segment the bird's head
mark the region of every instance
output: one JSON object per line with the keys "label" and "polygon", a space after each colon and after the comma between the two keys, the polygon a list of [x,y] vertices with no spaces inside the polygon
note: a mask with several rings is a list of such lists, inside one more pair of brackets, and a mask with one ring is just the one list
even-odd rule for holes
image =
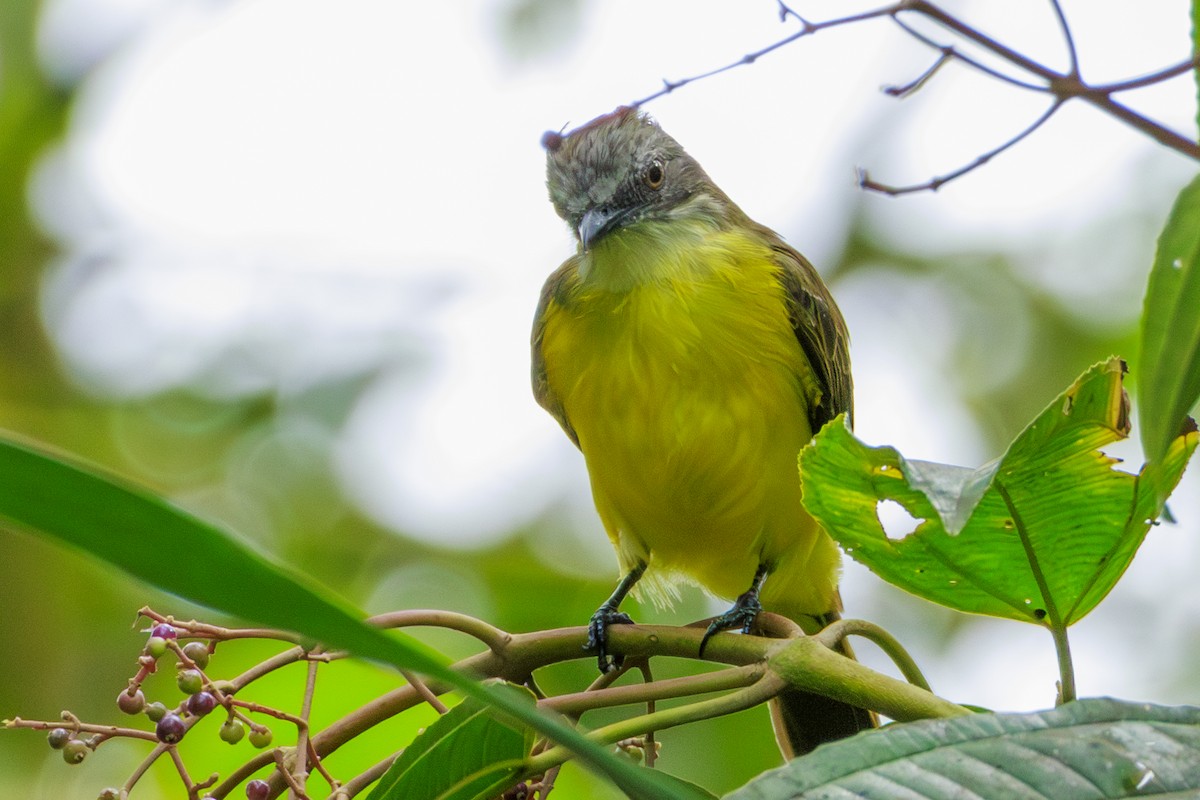
{"label": "bird's head", "polygon": [[681,146],[647,116],[630,107],[621,107],[568,133],[547,132],[541,140],[547,152],[547,187],[556,212],[571,226],[584,250],[614,231],[648,220],[667,220],[698,213],[719,218],[729,202]]}

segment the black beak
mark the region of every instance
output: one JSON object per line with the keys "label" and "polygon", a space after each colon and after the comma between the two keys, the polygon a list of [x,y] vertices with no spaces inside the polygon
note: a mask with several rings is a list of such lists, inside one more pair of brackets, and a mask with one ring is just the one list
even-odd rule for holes
{"label": "black beak", "polygon": [[618,226],[625,216],[625,210],[610,206],[589,209],[582,218],[577,229],[578,237],[585,250],[589,249],[590,245],[599,239],[607,232]]}

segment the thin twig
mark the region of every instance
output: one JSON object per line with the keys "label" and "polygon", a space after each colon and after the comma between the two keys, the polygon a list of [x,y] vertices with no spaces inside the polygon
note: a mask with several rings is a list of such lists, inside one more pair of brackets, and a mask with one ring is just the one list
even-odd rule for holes
{"label": "thin twig", "polygon": [[510,641],[511,635],[504,631],[476,618],[464,614],[446,611],[425,609],[417,609],[391,612],[373,616],[365,620],[370,624],[386,629],[418,626],[443,628],[462,632],[474,637],[494,651],[501,649]]}
{"label": "thin twig", "polygon": [[294,796],[295,800],[309,800],[304,787],[288,767],[284,748],[277,747],[270,752],[276,766],[276,771],[271,777],[277,777],[287,785],[291,796]]}
{"label": "thin twig", "polygon": [[971,162],[949,173],[935,177],[923,183],[904,186],[893,186],[873,180],[864,169],[858,169],[858,184],[863,189],[893,196],[926,191],[936,191],[945,184],[982,166],[995,157],[1018,143],[1042,126],[1062,106],[1062,101],[1056,101],[1044,113],[1025,129],[997,147],[979,156]]}
{"label": "thin twig", "polygon": [[[657,759],[657,744],[655,738],[655,731],[651,730],[645,736],[645,762],[647,767],[653,768]],[[649,659],[645,659],[644,664],[639,667],[645,684],[652,684],[654,680]],[[653,698],[646,701],[648,714],[653,714],[656,709],[656,702]]]}
{"label": "thin twig", "polygon": [[664,699],[685,697],[743,688],[753,684],[762,678],[765,670],[762,664],[752,664],[697,675],[661,680],[651,683],[632,684],[560,695],[539,702],[540,706],[553,709],[568,716],[576,716],[588,710],[646,703]]}
{"label": "thin twig", "polygon": [[[609,744],[654,730],[660,730],[697,721],[739,712],[763,703],[786,688],[786,683],[774,672],[766,672],[758,682],[737,692],[708,700],[676,707],[627,719],[590,731],[587,738],[600,743]],[[570,751],[561,746],[557,745],[529,759],[526,764],[530,772],[535,774],[565,761],[571,757]]]}
{"label": "thin twig", "polygon": [[892,15],[906,7],[908,2],[901,2],[894,5],[857,14],[816,23],[811,22],[792,12],[793,16],[801,23],[801,29],[758,50],[747,53],[737,60],[703,73],[673,81],[663,78],[663,88],[631,104],[635,108],[673,92],[691,83],[709,78],[740,67],[755,63],[760,58],[776,51],[806,36],[812,35],[821,30]]}
{"label": "thin twig", "polygon": [[308,723],[310,719],[318,666],[317,662],[308,662],[305,686],[299,717],[305,721],[305,726],[299,730],[296,749],[294,772],[297,782],[303,789],[306,785],[308,773],[308,760],[310,739]]}
{"label": "thin twig", "polygon": [[1108,84],[1099,85],[1092,87],[1094,92],[1107,95],[1118,92],[1142,88],[1156,84],[1191,71],[1200,66],[1200,53],[1197,56],[1166,68],[1135,78]]}
{"label": "thin twig", "polygon": [[426,703],[435,709],[439,715],[447,713],[448,709],[447,707],[428,686],[428,685],[415,675],[406,670],[401,670],[401,674],[414,688]]}
{"label": "thin twig", "polygon": [[403,751],[403,749],[387,757],[340,786],[330,795],[330,800],[349,800],[357,795],[370,786],[383,776]]}
{"label": "thin twig", "polygon": [[952,46],[937,42],[906,22],[901,18],[897,16],[892,18],[895,24],[910,36],[922,44],[944,53],[948,53],[955,59],[983,74],[1010,85],[1026,90],[1046,93],[1050,91],[1048,85],[1028,82],[1007,74],[987,65]]}
{"label": "thin twig", "polygon": [[1078,56],[1072,32],[1067,21],[1059,0],[1049,0],[1054,12],[1064,39],[1068,54],[1069,62],[1069,75],[1078,78],[1080,74]]}
{"label": "thin twig", "polygon": [[786,22],[787,18],[791,17],[799,21],[804,25],[805,20],[796,12],[781,0],[777,0],[779,20],[782,22]]}
{"label": "thin twig", "polygon": [[142,730],[109,725],[90,724],[77,721],[65,725],[60,721],[28,720],[17,717],[10,719],[0,720],[0,727],[11,729],[24,728],[38,730],[51,730],[55,728],[64,727],[80,732],[99,734],[106,738],[121,737],[142,739],[147,741],[158,742],[154,733]]}
{"label": "thin twig", "polygon": [[903,98],[910,96],[927,84],[940,70],[946,64],[953,60],[956,54],[952,48],[940,48],[941,52],[934,64],[923,72],[920,76],[906,84],[888,86],[883,89],[884,93],[894,97]]}
{"label": "thin twig", "polygon": [[[863,170],[858,171],[862,188],[894,196],[913,192],[933,190],[980,167],[1036,130],[1067,100],[1078,98],[1139,131],[1159,143],[1196,160],[1200,160],[1200,144],[1112,99],[1112,93],[1147,87],[1180,75],[1200,65],[1200,53],[1188,60],[1140,77],[1113,83],[1093,86],[1083,81],[1074,37],[1059,0],[1049,0],[1067,50],[1069,69],[1065,72],[1056,71],[963,22],[927,0],[904,0],[852,15],[815,22],[805,19],[781,0],[777,0],[780,21],[794,19],[801,25],[798,30],[723,66],[677,80],[664,80],[661,89],[631,104],[638,107],[690,84],[747,65],[800,39],[826,29],[853,24],[872,19],[889,18],[911,37],[941,53],[937,62],[917,79],[906,85],[884,89],[890,94],[903,97],[920,89],[950,60],[956,60],[984,75],[1022,89],[1053,95],[1058,101],[1021,133],[961,168],[919,184],[897,187],[873,181]],[[1019,78],[994,68],[950,45],[938,43],[902,19],[906,14],[914,14],[925,18],[1030,76],[1033,80]]]}

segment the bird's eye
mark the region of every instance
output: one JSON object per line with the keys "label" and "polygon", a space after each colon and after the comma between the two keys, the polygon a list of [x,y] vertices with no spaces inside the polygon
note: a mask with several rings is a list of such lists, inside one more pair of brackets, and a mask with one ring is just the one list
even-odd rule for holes
{"label": "bird's eye", "polygon": [[663,165],[660,161],[654,160],[644,171],[642,177],[644,184],[652,190],[658,190],[663,184],[665,177],[665,171]]}

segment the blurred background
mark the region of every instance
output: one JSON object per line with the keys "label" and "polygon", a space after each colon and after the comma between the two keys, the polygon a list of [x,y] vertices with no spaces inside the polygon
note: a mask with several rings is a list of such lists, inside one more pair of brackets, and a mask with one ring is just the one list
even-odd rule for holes
{"label": "blurred background", "polygon": [[[542,280],[574,247],[545,197],[541,132],[572,127],[674,80],[727,63],[784,35],[775,2],[481,0],[416,4],[377,0],[5,0],[0,26],[0,427],[103,465],[230,529],[372,612],[409,607],[452,608],[515,631],[581,624],[610,591],[617,567],[590,502],[582,459],[528,390],[528,330]],[[1196,164],[1083,105],[1069,105],[1032,139],[939,191],[894,200],[857,189],[854,168],[899,185],[951,172],[1017,133],[1043,110],[1046,100],[952,65],[903,103],[878,90],[917,78],[936,57],[886,20],[823,32],[740,69],[691,85],[647,107],[751,216],[781,232],[825,274],[851,326],[859,437],[914,457],[975,466],[990,459],[1084,369],[1114,352],[1137,364],[1137,317],[1158,228]],[[181,617],[211,615],[22,533],[0,529],[0,717],[55,718],[64,707],[91,721],[117,721],[113,700],[131,674],[144,637],[130,626],[143,603]],[[1179,524],[1157,526],[1115,594],[1071,632],[1080,693],[1177,704],[1198,702],[1200,507],[1194,468],[1171,503]],[[910,648],[940,695],[1000,710],[1050,707],[1057,675],[1050,637],[1043,630],[938,611],[847,563],[843,591],[848,614],[882,623]],[[1137,5],[1064,0],[1087,79],[1098,84],[1148,73],[1189,56],[1187,1],[1147,0]],[[663,766],[721,793],[779,762],[762,708],[726,721],[663,733]],[[0,733],[0,793],[28,798],[89,797],[124,780],[145,751],[114,743],[71,769],[34,732]],[[1065,48],[1048,1],[946,2],[945,7],[1043,64],[1066,68]],[[1196,88],[1188,75],[1121,99],[1193,138]],[[318,720],[387,689],[390,675],[344,664],[320,684]],[[328,765],[348,777],[413,735],[407,722]],[[691,590],[673,612],[630,605],[637,620],[682,622],[709,614],[720,605]],[[202,775],[249,757],[216,741],[188,741]],[[571,767],[558,782],[563,797],[617,797],[606,785]],[[813,0],[795,5],[810,19],[828,19],[867,4]],[[273,651],[242,644],[221,651],[229,675]],[[590,678],[590,661],[550,676],[547,689],[577,688]],[[279,678],[256,697],[294,705],[299,678]],[[139,795],[180,796],[172,774],[154,772]],[[470,642],[435,634],[430,640],[456,657],[471,652]],[[1136,471],[1142,455],[1130,441],[1113,449]],[[167,675],[162,699],[178,702]]]}

